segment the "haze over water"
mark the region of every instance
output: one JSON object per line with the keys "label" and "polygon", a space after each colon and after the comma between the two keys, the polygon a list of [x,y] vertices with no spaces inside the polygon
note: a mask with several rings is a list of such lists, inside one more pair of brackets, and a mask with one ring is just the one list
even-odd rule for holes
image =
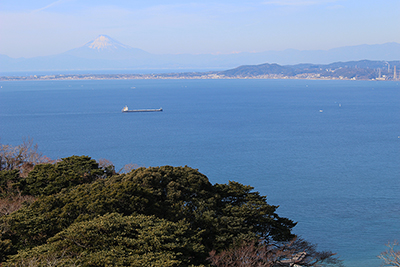
{"label": "haze over water", "polygon": [[[267,197],[270,204],[279,205],[278,214],[299,222],[293,231],[309,241],[318,243],[320,249],[327,249],[338,253],[348,266],[378,266],[381,262],[375,257],[384,249],[388,240],[400,239],[400,197],[400,149],[400,84],[395,82],[275,80],[119,80],[115,81],[72,81],[0,82],[0,139],[3,144],[20,144],[23,137],[32,137],[44,155],[55,158],[77,155],[88,155],[96,159],[107,158],[119,168],[128,163],[135,163],[144,166],[174,165],[196,167],[209,178],[212,183],[226,183],[231,180],[250,185]],[[121,110],[124,105],[134,108],[163,108],[164,112],[123,114]]]}

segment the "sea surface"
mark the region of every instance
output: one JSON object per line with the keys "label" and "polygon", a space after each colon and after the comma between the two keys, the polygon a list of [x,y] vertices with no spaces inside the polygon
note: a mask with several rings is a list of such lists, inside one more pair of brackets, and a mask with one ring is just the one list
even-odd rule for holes
{"label": "sea surface", "polygon": [[[298,222],[293,232],[318,245],[318,249],[336,251],[346,266],[379,266],[381,262],[376,256],[385,249],[385,243],[400,238],[400,82],[283,80],[99,80],[78,81],[18,81],[0,82],[0,143],[18,145],[26,138],[32,138],[44,155],[54,159],[77,155],[88,155],[95,159],[105,158],[113,162],[118,170],[125,164],[132,163],[142,166],[189,166],[197,169],[208,177],[212,183],[226,183],[231,180],[250,185],[267,197],[269,204],[279,205],[278,214]],[[136,113],[120,113],[125,104],[131,109],[152,108],[163,108],[164,112]]]}

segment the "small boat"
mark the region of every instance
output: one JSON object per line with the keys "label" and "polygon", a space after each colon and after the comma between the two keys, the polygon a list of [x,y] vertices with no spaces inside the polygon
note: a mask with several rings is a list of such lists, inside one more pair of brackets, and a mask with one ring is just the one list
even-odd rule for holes
{"label": "small boat", "polygon": [[130,110],[129,111],[128,106],[125,106],[122,110],[122,112],[125,112],[123,113],[128,112],[159,112],[164,110],[162,108],[156,109],[144,109]]}

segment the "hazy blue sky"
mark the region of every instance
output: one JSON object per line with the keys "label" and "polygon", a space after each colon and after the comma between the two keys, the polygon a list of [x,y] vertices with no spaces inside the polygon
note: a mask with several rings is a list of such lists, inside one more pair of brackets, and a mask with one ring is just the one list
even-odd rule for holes
{"label": "hazy blue sky", "polygon": [[127,45],[158,54],[171,54],[188,53],[195,54],[214,53],[257,52],[271,50],[282,50],[290,48],[303,50],[328,49],[343,46],[365,44],[380,44],[388,42],[400,42],[400,0],[246,0],[221,0],[217,1],[201,0],[171,0],[167,1],[155,0],[130,1],[116,0],[111,1],[99,0],[0,0],[0,53],[13,57],[29,57],[56,54],[81,46],[101,34],[105,34]]}

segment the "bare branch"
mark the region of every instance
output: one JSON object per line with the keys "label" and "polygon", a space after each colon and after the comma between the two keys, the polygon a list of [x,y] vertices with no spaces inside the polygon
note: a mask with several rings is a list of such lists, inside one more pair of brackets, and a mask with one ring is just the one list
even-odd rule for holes
{"label": "bare branch", "polygon": [[400,244],[396,241],[395,241],[392,243],[389,242],[386,246],[389,248],[387,250],[381,253],[378,257],[379,258],[383,260],[385,265],[383,266],[389,266],[400,267],[400,250],[395,250],[395,247],[399,245]]}
{"label": "bare branch", "polygon": [[321,252],[316,251],[316,246],[302,239],[296,238],[291,241],[284,243],[272,243],[265,240],[243,242],[239,247],[234,247],[217,255],[215,251],[212,251],[208,259],[213,266],[224,267],[236,266],[241,267],[253,266],[260,267],[274,267],[283,266],[287,267],[302,266],[320,266],[320,263],[328,263],[326,264],[341,266],[341,262],[337,258],[333,258],[334,253],[325,251]]}
{"label": "bare branch", "polygon": [[16,169],[20,170],[21,174],[26,176],[29,171],[32,170],[34,165],[44,163],[53,163],[55,162],[38,152],[38,145],[33,143],[33,139],[25,139],[23,143],[17,146],[7,145],[0,144],[0,170],[11,170]]}
{"label": "bare branch", "polygon": [[36,199],[35,197],[27,195],[25,196],[21,195],[21,192],[18,192],[17,194],[9,196],[5,198],[1,198],[0,201],[0,217],[6,215],[8,215],[18,210],[25,204],[29,204],[33,203]]}
{"label": "bare branch", "polygon": [[131,172],[131,171],[136,169],[139,168],[139,165],[137,164],[130,163],[125,165],[124,164],[123,169],[122,167],[119,171],[119,173],[127,173]]}

